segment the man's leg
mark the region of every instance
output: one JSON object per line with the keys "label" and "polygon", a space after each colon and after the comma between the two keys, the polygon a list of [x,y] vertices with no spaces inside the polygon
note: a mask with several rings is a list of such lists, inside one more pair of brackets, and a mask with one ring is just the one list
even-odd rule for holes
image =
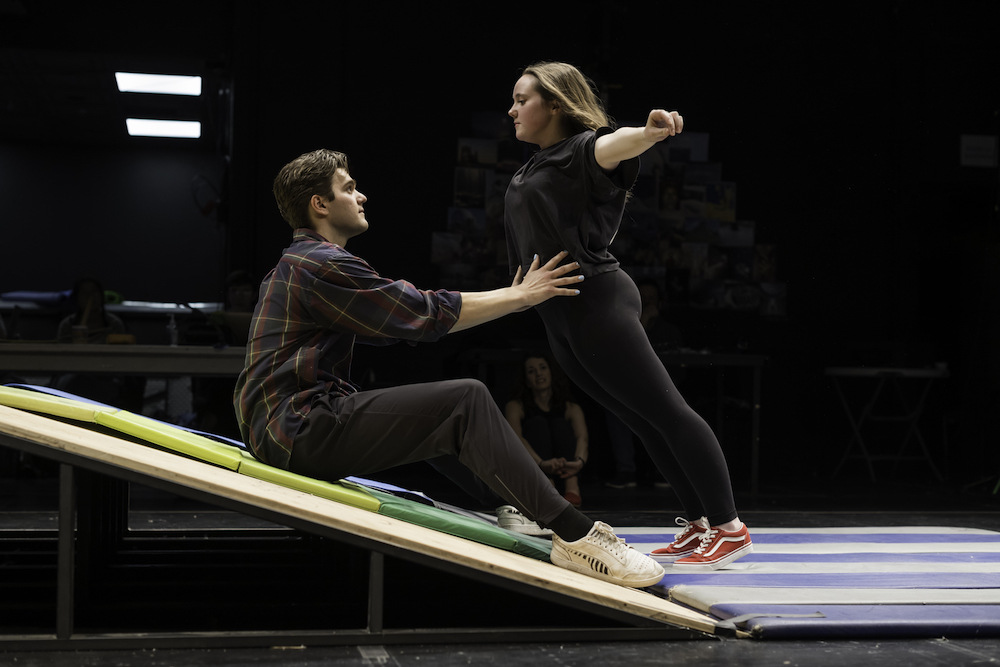
{"label": "man's leg", "polygon": [[293,472],[329,479],[368,474],[396,466],[451,455],[456,456],[496,493],[530,517],[545,523],[554,521],[568,505],[530,457],[497,407],[485,385],[475,380],[451,380],[359,392],[350,396],[317,401],[296,438],[289,467]]}
{"label": "man's leg", "polygon": [[446,477],[479,503],[485,507],[494,509],[508,502],[497,494],[467,467],[458,460],[457,456],[449,455],[428,460],[427,463],[438,472]]}
{"label": "man's leg", "polygon": [[292,472],[330,479],[369,473],[402,464],[454,454],[497,493],[528,516],[548,525],[555,532],[550,560],[561,567],[626,586],[643,587],[657,583],[664,573],[661,566],[618,539],[609,525],[588,519],[560,496],[528,454],[500,412],[483,383],[474,380],[457,380],[363,392],[314,404],[305,425],[295,439],[290,464]]}

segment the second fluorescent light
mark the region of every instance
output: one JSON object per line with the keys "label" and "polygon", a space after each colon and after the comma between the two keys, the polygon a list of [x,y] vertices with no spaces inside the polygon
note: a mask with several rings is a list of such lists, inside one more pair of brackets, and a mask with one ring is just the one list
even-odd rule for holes
{"label": "second fluorescent light", "polygon": [[162,120],[127,118],[125,123],[130,136],[170,137],[177,138],[201,138],[201,123],[197,121],[184,121]]}
{"label": "second fluorescent light", "polygon": [[201,95],[202,80],[200,76],[164,75],[120,72],[116,72],[115,75],[119,91],[124,92],[131,92],[196,96]]}

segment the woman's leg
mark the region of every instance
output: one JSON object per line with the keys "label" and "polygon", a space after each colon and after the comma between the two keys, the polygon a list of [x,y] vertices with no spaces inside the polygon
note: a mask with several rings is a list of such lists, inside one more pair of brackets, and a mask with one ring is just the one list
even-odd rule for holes
{"label": "woman's leg", "polygon": [[603,385],[593,379],[566,344],[555,338],[550,333],[549,340],[554,355],[567,375],[584,391],[624,423],[630,431],[634,431],[649,454],[654,464],[671,486],[681,503],[687,518],[693,521],[705,515],[701,499],[697,492],[691,484],[664,438],[656,428],[640,415],[609,393]]}
{"label": "woman's leg", "polygon": [[727,463],[717,439],[709,426],[681,397],[664,366],[653,350],[638,319],[640,305],[638,291],[631,279],[619,270],[589,278],[580,296],[570,299],[554,299],[536,307],[546,325],[551,345],[559,363],[575,383],[618,416],[639,436],[654,462],[674,488],[691,521],[705,515],[716,526],[737,517]]}

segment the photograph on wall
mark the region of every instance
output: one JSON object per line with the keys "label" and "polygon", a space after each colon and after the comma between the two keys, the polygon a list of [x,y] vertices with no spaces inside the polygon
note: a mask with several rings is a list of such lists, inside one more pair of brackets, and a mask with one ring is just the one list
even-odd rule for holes
{"label": "photograph on wall", "polygon": [[758,285],[736,280],[725,280],[723,286],[719,307],[726,309],[738,311],[758,311],[761,307],[761,290]]}
{"label": "photograph on wall", "polygon": [[454,205],[461,207],[483,207],[485,203],[486,182],[487,170],[483,168],[458,166],[455,170],[454,185]]}
{"label": "photograph on wall", "polygon": [[705,204],[703,210],[703,215],[725,222],[734,222],[736,218],[736,184],[731,182],[705,183]]}
{"label": "photograph on wall", "polygon": [[458,262],[450,262],[439,266],[440,284],[447,285],[448,290],[465,291],[479,291],[481,283],[479,277],[480,269],[473,264]]}
{"label": "photograph on wall", "polygon": [[462,235],[453,233],[433,232],[431,242],[431,262],[437,264],[448,263],[457,261],[461,255],[462,247]]}
{"label": "photograph on wall", "polygon": [[448,207],[447,231],[451,233],[474,237],[489,237],[486,220],[486,210],[481,208]]}
{"label": "photograph on wall", "polygon": [[705,217],[707,190],[707,185],[693,185],[685,183],[681,189],[679,197],[679,210],[686,215],[701,217]]}
{"label": "photograph on wall", "polygon": [[727,279],[748,283],[753,282],[753,269],[755,254],[755,250],[753,246],[747,247],[726,247],[722,249],[727,254],[727,270],[726,275]]}
{"label": "photograph on wall", "polygon": [[668,154],[670,162],[707,162],[709,137],[708,133],[701,133],[689,131],[685,131],[680,134],[670,137],[667,141]]}
{"label": "photograph on wall", "polygon": [[755,282],[772,282],[776,280],[777,272],[776,262],[777,249],[775,245],[771,244],[756,244],[755,251],[752,280]]}
{"label": "photograph on wall", "polygon": [[[671,139],[669,139],[656,143],[640,156],[640,174],[647,175],[651,175],[655,173],[661,173],[670,166],[668,145]],[[636,126],[640,126],[637,121]]]}
{"label": "photograph on wall", "polygon": [[681,165],[677,165],[680,167],[680,177],[684,183],[695,185],[706,185],[712,183],[720,183],[722,180],[722,164],[718,162],[692,162]]}
{"label": "photograph on wall", "polygon": [[487,228],[496,237],[503,238],[505,233],[503,227],[504,199],[512,174],[495,170],[487,170],[486,175],[485,210]]}
{"label": "photograph on wall", "polygon": [[720,223],[718,220],[701,216],[686,215],[683,219],[682,235],[685,242],[694,243],[718,244]]}
{"label": "photograph on wall", "polygon": [[787,316],[787,285],[782,282],[763,282],[760,284],[761,296],[760,313],[762,316],[779,318]]}
{"label": "photograph on wall", "polygon": [[737,221],[719,225],[718,232],[719,245],[723,247],[753,247],[754,243],[755,223],[751,221]]}
{"label": "photograph on wall", "polygon": [[458,256],[460,261],[478,266],[493,266],[497,255],[496,248],[497,243],[495,238],[480,236],[462,236],[460,243],[460,247]]}
{"label": "photograph on wall", "polygon": [[494,166],[497,162],[497,141],[489,139],[461,138],[458,141],[458,148],[457,163],[462,166]]}

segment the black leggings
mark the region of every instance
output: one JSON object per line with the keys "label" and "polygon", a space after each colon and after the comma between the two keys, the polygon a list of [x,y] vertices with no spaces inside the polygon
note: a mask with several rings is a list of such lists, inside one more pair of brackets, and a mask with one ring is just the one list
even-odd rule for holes
{"label": "black leggings", "polygon": [[654,463],[674,489],[690,521],[705,516],[713,526],[736,519],[737,515],[727,463],[715,434],[705,421],[681,397],[667,371],[653,350],[639,320],[641,306],[637,286],[624,271],[617,270],[586,278],[579,296],[553,298],[536,307],[546,327],[549,343],[556,359],[570,378],[584,391],[620,418],[641,440]]}

